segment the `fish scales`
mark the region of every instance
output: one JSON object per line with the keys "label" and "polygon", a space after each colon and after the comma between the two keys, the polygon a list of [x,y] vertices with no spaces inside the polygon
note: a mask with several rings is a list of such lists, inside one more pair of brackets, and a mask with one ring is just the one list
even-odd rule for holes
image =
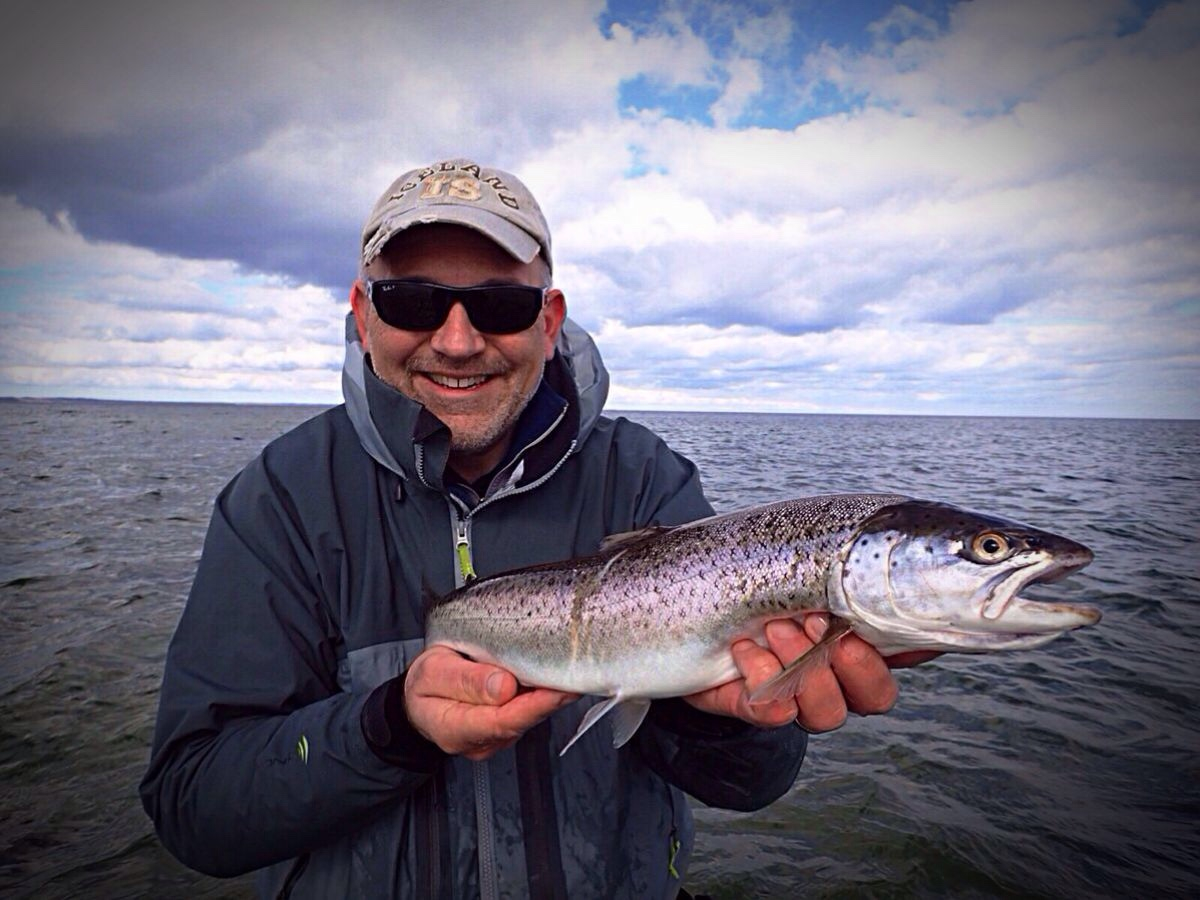
{"label": "fish scales", "polygon": [[[670,528],[617,537],[593,556],[540,565],[481,579],[438,600],[427,613],[427,644],[445,644],[473,658],[508,668],[522,683],[610,698],[590,711],[572,742],[611,708],[628,710],[614,716],[614,741],[618,746],[637,729],[651,698],[686,695],[738,677],[729,649],[744,636],[766,645],[763,627],[768,620],[827,610],[834,616],[829,641],[852,629],[886,655],[914,648],[978,652],[1039,646],[1067,631],[1099,621],[1099,612],[1089,607],[1031,601],[1017,595],[1028,584],[1054,580],[1091,562],[1091,551],[1071,540],[1000,518],[894,494],[830,494],[782,501]],[[801,658],[756,692],[752,700],[777,698],[797,689],[808,658]]]}
{"label": "fish scales", "polygon": [[698,640],[727,648],[730,633],[753,629],[755,620],[805,609],[824,609],[824,578],[837,550],[862,517],[904,498],[898,495],[832,495],[785,501],[702,520],[589,557],[548,564],[480,580],[437,605],[431,617],[429,641],[436,642],[446,634],[441,626],[452,618],[457,641],[472,645],[476,656],[521,660],[521,673],[537,680],[538,659],[591,660],[598,664],[615,664],[634,656],[667,655],[658,650],[665,641]]}

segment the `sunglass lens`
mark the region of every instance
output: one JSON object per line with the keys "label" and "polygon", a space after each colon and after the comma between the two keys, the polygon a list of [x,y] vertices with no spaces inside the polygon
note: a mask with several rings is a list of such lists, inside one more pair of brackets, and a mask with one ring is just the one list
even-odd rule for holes
{"label": "sunglass lens", "polygon": [[405,326],[412,330],[430,330],[438,328],[445,320],[450,303],[449,298],[423,285],[412,285],[412,290],[406,304],[404,316],[412,324]]}
{"label": "sunglass lens", "polygon": [[407,330],[431,330],[436,328],[444,321],[449,304],[449,298],[439,293],[434,286],[422,283],[382,280],[372,284],[372,300],[381,319],[390,326]]}
{"label": "sunglass lens", "polygon": [[437,329],[445,322],[450,306],[456,302],[462,302],[474,327],[481,332],[492,334],[513,334],[529,328],[535,321],[542,304],[543,292],[539,288],[527,286],[492,286],[456,289],[430,284],[389,280],[381,280],[373,283],[371,290],[372,301],[381,319],[390,326],[406,330],[425,331]]}
{"label": "sunglass lens", "polygon": [[483,332],[497,334],[510,334],[525,330],[533,324],[541,307],[542,292],[535,288],[496,286],[481,292],[472,298],[474,302],[468,309],[474,327]]}

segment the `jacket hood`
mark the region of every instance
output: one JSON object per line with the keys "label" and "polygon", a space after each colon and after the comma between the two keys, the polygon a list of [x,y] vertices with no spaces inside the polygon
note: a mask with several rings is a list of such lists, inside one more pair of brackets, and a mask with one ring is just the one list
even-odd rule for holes
{"label": "jacket hood", "polygon": [[[347,412],[364,450],[381,465],[406,479],[412,470],[411,438],[413,425],[424,407],[394,390],[390,390],[388,420],[404,422],[403,445],[385,440],[373,417],[369,395],[379,393],[368,389],[368,381],[379,382],[368,364],[353,314],[347,313],[345,327],[345,357],[342,376],[342,388]],[[556,355],[546,366],[563,366],[576,395],[564,397],[568,402],[577,406],[579,417],[579,432],[575,447],[579,448],[601,414],[608,395],[609,376],[594,342],[588,333],[568,317],[564,321],[556,345]]]}

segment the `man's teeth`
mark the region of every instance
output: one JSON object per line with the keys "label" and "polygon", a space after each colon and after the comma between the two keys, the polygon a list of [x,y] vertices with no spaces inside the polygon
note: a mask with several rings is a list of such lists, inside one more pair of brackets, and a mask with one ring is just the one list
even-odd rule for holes
{"label": "man's teeth", "polygon": [[462,377],[452,377],[436,374],[429,374],[428,377],[437,384],[448,388],[463,389],[473,387],[483,383],[488,379],[488,375],[478,375]]}

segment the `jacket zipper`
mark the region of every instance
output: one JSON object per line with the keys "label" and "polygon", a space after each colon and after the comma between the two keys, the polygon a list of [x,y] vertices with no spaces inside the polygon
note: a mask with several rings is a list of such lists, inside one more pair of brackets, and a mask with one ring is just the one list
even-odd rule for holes
{"label": "jacket zipper", "polygon": [[[489,768],[486,760],[472,763],[473,788],[477,825],[477,853],[480,895],[483,900],[493,900],[499,896],[495,862],[495,841]],[[461,516],[457,500],[447,494],[454,540],[455,572],[456,587],[461,587],[475,578],[470,545],[470,511],[463,509]]]}
{"label": "jacket zipper", "polygon": [[514,496],[528,492],[540,486],[550,478],[563,466],[574,450],[577,440],[572,440],[566,451],[554,466],[541,477],[530,483],[520,487],[510,489],[483,499],[468,513],[468,517],[473,516],[486,506],[500,499]]}
{"label": "jacket zipper", "polygon": [[495,856],[495,841],[493,817],[493,805],[488,760],[472,762],[477,822],[477,849],[481,900],[498,900],[499,896]]}
{"label": "jacket zipper", "polygon": [[[471,519],[479,510],[501,498],[514,496],[534,489],[547,481],[565,464],[577,445],[577,439],[573,439],[556,464],[541,477],[526,485],[501,492],[482,500],[472,508],[468,508],[449,492],[445,494],[450,513],[454,543],[455,579],[456,587],[461,587],[476,578],[470,540]],[[480,882],[479,887],[482,900],[494,900],[500,896],[496,875],[494,824],[492,818],[492,797],[488,762],[484,761],[472,763],[477,824],[477,852]],[[428,487],[424,474],[424,449],[419,443],[416,448],[415,464],[419,480]],[[557,425],[560,417],[548,431]]]}
{"label": "jacket zipper", "polygon": [[434,775],[428,785],[428,789],[425,793],[422,808],[425,817],[427,848],[427,857],[424,861],[426,881],[423,886],[423,896],[433,899],[441,895],[441,853],[439,799],[440,786],[440,775]]}
{"label": "jacket zipper", "polygon": [[475,580],[476,574],[473,567],[470,543],[470,513],[460,517],[455,513],[456,524],[455,547],[455,556],[457,564],[456,577],[456,585],[461,586]]}

